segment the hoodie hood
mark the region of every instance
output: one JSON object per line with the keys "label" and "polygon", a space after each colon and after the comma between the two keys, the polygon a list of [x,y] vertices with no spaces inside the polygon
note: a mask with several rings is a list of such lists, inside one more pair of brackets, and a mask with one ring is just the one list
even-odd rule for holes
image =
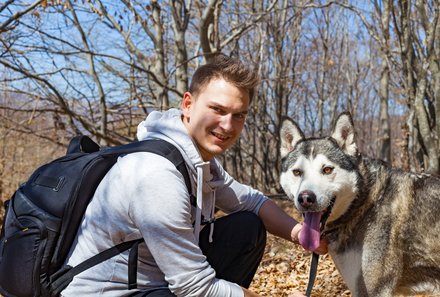
{"label": "hoodie hood", "polygon": [[178,148],[185,160],[190,170],[196,175],[195,165],[204,163],[198,150],[197,147],[189,135],[182,121],[182,111],[173,108],[165,112],[154,111],[149,114],[147,118],[138,125],[137,132],[137,139],[142,140],[155,138],[162,139],[171,143]]}

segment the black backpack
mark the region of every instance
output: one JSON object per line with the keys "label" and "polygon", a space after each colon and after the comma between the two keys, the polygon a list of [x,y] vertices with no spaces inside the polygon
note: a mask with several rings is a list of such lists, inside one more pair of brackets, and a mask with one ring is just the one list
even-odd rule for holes
{"label": "black backpack", "polygon": [[172,162],[183,176],[190,194],[191,184],[185,163],[178,149],[168,142],[158,139],[141,141],[114,147],[101,148],[86,136],[79,136],[71,140],[66,155],[40,167],[31,176],[28,181],[19,187],[10,200],[5,203],[6,211],[0,238],[0,293],[6,296],[26,297],[31,296],[57,296],[68,285],[75,275],[130,248],[128,274],[128,289],[136,288],[137,256],[137,246],[143,239],[129,241],[108,249],[72,268],[64,265],[66,258],[76,234],[84,213],[100,181],[116,161],[119,156],[135,152],[151,152],[163,156]]}

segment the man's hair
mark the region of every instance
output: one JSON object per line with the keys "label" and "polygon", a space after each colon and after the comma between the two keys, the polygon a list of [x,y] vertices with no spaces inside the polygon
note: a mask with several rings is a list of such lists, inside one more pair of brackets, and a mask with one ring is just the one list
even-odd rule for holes
{"label": "man's hair", "polygon": [[229,57],[220,53],[210,62],[199,67],[195,72],[192,78],[189,90],[189,92],[196,96],[214,79],[223,79],[238,88],[248,91],[250,103],[254,96],[256,87],[260,81],[260,77],[256,71],[252,70],[237,59]]}

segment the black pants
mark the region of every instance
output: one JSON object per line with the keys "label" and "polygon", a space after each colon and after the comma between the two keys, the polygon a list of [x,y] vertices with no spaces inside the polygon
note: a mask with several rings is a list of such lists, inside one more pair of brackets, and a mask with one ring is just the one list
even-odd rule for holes
{"label": "black pants", "polygon": [[[205,227],[200,234],[200,246],[203,252],[207,257],[208,261],[216,272],[216,277],[236,283],[243,287],[248,288],[258,267],[264,252],[266,241],[266,231],[262,222],[257,215],[250,212],[239,212],[221,218],[216,221],[214,225],[213,242],[209,243],[208,239],[210,230],[209,226]],[[139,297],[143,296],[154,297],[169,297],[176,296],[167,289],[161,289],[155,291],[135,293],[133,296]]]}

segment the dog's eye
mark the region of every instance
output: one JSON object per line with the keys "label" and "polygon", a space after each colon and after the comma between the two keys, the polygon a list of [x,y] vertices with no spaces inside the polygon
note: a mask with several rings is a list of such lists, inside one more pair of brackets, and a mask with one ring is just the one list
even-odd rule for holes
{"label": "dog's eye", "polygon": [[323,174],[327,174],[327,175],[332,173],[334,169],[333,167],[327,166],[323,168],[322,171]]}
{"label": "dog's eye", "polygon": [[294,176],[301,176],[302,174],[301,170],[297,169],[293,169],[292,172]]}

